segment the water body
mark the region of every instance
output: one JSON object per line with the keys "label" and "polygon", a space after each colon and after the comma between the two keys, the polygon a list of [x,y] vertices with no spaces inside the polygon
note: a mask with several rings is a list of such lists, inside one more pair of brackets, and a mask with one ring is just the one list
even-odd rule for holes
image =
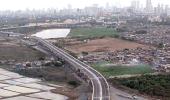
{"label": "water body", "polygon": [[67,36],[70,32],[70,29],[47,29],[49,30],[45,30],[38,32],[37,33],[32,35],[33,36],[39,37],[44,39],[57,38],[63,38]]}

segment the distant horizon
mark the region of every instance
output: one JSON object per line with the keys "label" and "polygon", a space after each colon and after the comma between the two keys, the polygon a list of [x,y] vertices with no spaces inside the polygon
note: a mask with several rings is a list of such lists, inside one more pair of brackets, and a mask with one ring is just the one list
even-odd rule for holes
{"label": "distant horizon", "polygon": [[[132,1],[140,1],[140,6],[141,6],[145,7],[146,3],[146,0],[106,0],[102,1],[96,0],[66,0],[68,1],[64,0],[3,0],[5,1],[1,1],[0,6],[0,11],[4,11],[9,10],[13,11],[22,10],[30,9],[31,10],[35,9],[36,10],[46,9],[50,8],[57,9],[72,8],[79,8],[81,9],[85,7],[92,6],[93,4],[97,4],[100,7],[106,7],[107,3],[110,7],[114,7],[113,6],[122,8],[123,7],[128,7],[130,6]],[[153,6],[157,6],[160,2],[160,4],[169,5],[170,7],[170,1],[168,0],[152,0],[152,2]]]}

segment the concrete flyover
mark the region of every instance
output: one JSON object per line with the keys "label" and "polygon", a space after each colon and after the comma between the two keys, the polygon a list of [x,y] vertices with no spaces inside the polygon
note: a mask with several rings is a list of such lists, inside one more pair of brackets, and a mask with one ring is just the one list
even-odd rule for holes
{"label": "concrete flyover", "polygon": [[86,22],[82,22],[80,23],[76,23],[70,24],[60,23],[50,24],[52,23],[44,24],[30,25],[21,26],[17,26],[4,28],[0,28],[0,31],[18,31],[20,29],[28,30],[28,32],[31,30],[39,29],[43,29],[56,28],[75,28],[85,26],[90,23]]}
{"label": "concrete flyover", "polygon": [[75,58],[63,50],[55,46],[51,43],[47,41],[37,37],[30,37],[34,39],[35,39],[40,43],[42,44],[40,45],[46,48],[56,56],[63,57],[61,58],[68,62],[73,66],[77,68],[81,69],[82,72],[86,75],[87,75],[90,80],[92,84],[93,90],[92,96],[92,100],[110,100],[110,93],[109,86],[107,81],[104,77],[104,76],[94,69],[88,65]]}

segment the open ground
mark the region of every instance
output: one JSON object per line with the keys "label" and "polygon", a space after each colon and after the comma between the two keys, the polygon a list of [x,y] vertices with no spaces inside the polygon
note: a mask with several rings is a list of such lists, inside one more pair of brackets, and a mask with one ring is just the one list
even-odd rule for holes
{"label": "open ground", "polygon": [[139,47],[144,48],[148,48],[148,46],[132,42],[127,41],[114,38],[104,38],[102,39],[98,39],[90,40],[86,43],[74,44],[66,46],[66,49],[73,52],[74,53],[80,53],[84,51],[85,52],[97,52],[112,51],[120,50],[128,48],[126,49],[133,49]]}

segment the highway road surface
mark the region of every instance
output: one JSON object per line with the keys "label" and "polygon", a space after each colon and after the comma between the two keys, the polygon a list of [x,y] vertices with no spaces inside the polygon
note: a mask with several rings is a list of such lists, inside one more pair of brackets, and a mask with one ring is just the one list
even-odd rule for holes
{"label": "highway road surface", "polygon": [[68,62],[73,66],[80,69],[85,75],[87,75],[91,82],[93,87],[92,100],[110,100],[110,91],[108,83],[104,77],[97,71],[88,65],[80,61],[69,54],[63,50],[55,46],[51,43],[47,41],[37,37],[33,37],[31,38],[35,39],[45,47],[48,49],[56,56],[63,57],[61,58]]}

